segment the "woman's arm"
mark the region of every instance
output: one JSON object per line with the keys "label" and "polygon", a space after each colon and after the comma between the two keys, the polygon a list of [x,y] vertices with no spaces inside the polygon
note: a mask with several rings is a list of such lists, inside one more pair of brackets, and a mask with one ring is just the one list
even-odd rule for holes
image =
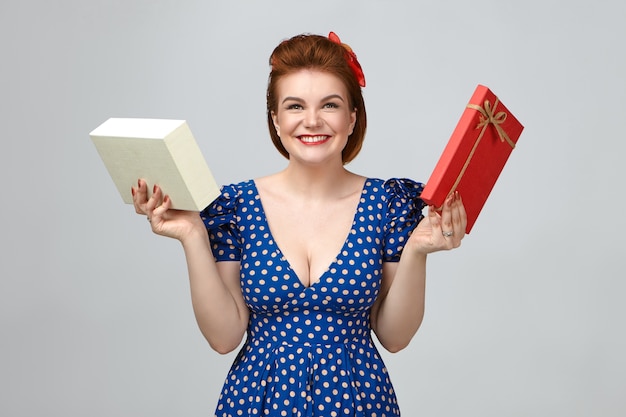
{"label": "woman's arm", "polygon": [[383,266],[383,277],[380,291],[371,313],[371,321],[372,327],[383,347],[391,352],[398,352],[407,346],[421,325],[424,314],[425,292],[425,274],[426,254],[412,259],[406,259],[399,262],[386,262]]}
{"label": "woman's arm", "polygon": [[[387,262],[383,266],[383,274],[380,292],[371,312],[371,321],[372,327],[383,347],[392,352],[397,352],[407,346],[421,325],[424,314],[426,269],[427,253],[459,247],[464,236],[467,219],[462,202],[457,193],[447,199],[440,215],[430,206],[428,214],[416,227],[403,250],[400,260],[396,263]],[[444,232],[452,232],[452,234],[444,236]]]}
{"label": "woman's arm", "polygon": [[140,179],[137,187],[132,189],[133,199],[136,212],[147,216],[154,233],[179,240],[182,244],[186,259],[189,277],[192,303],[197,322],[202,333],[213,349],[220,353],[227,353],[235,349],[240,344],[247,327],[249,312],[242,295],[239,279],[239,262],[216,262],[212,253],[207,231],[202,220],[197,212],[176,210],[171,209],[171,201],[167,196],[163,196],[160,188],[155,185],[152,197],[147,198],[147,184]]}
{"label": "woman's arm", "polygon": [[182,241],[188,268],[193,309],[200,330],[213,349],[222,354],[228,353],[238,347],[247,328],[249,311],[244,301],[240,285],[240,263],[236,261],[221,262],[216,263],[210,248],[210,244],[204,224],[195,234]]}

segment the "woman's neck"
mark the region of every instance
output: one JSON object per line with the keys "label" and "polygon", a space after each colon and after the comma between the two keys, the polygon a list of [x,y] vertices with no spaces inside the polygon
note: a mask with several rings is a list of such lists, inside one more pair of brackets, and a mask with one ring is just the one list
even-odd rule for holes
{"label": "woman's neck", "polygon": [[303,166],[290,163],[284,170],[275,174],[275,179],[280,182],[284,190],[294,196],[300,196],[312,199],[340,198],[355,192],[355,187],[359,187],[361,182],[359,176],[347,170],[342,166],[328,167],[330,166],[318,167]]}

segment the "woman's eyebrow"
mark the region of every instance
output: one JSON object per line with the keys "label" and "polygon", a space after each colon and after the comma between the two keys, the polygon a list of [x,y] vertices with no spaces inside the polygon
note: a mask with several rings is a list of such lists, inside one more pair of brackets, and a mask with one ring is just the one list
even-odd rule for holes
{"label": "woman's eyebrow", "polygon": [[[337,99],[343,102],[345,100],[344,99],[341,95],[337,94],[332,94],[325,97],[321,100],[322,102],[327,101],[333,99]],[[290,96],[288,96],[283,99],[282,103],[289,101],[304,102],[304,100],[298,97]]]}
{"label": "woman's eyebrow", "polygon": [[305,101],[300,98],[291,96],[288,96],[283,99],[282,103],[286,103],[284,102],[291,101],[301,102]]}
{"label": "woman's eyebrow", "polygon": [[337,94],[332,94],[322,99],[322,101],[327,101],[333,99],[339,99],[340,101],[344,101],[343,97],[341,95]]}

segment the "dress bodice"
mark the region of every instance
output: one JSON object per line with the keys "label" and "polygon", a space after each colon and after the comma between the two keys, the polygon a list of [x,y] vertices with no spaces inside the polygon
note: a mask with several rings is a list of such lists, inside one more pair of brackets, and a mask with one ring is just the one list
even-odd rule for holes
{"label": "dress bodice", "polygon": [[368,179],[365,183],[352,225],[341,250],[317,282],[309,286],[303,285],[274,240],[266,218],[256,185],[252,180],[223,187],[221,197],[201,213],[208,230],[214,255],[218,261],[240,261],[240,280],[243,297],[250,311],[247,338],[227,377],[216,412],[216,416],[346,416],[399,416],[395,394],[383,362],[372,340],[370,325],[370,310],[379,292],[384,262],[398,262],[405,242],[416,224],[421,220],[423,204],[419,198],[423,185],[406,179]]}

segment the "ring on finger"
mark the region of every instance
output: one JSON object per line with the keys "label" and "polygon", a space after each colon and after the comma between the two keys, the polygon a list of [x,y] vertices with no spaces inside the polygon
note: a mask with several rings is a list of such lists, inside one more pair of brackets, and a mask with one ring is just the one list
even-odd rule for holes
{"label": "ring on finger", "polygon": [[449,237],[453,236],[454,232],[452,231],[442,231],[443,236],[445,237]]}

